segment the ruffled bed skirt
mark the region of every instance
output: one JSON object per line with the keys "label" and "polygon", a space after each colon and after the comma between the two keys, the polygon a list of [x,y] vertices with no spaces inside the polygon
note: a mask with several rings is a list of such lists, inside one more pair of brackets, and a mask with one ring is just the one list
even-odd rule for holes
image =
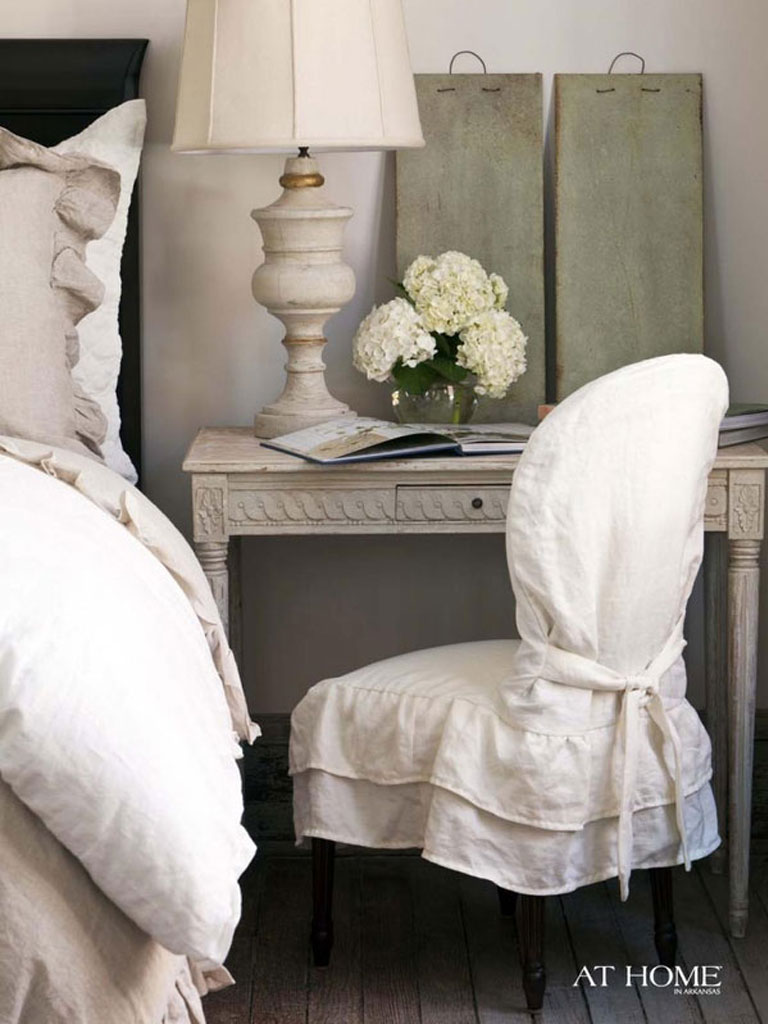
{"label": "ruffled bed skirt", "polygon": [[[451,791],[426,783],[383,785],[360,779],[343,778],[320,770],[307,770],[294,776],[294,809],[297,843],[305,837],[319,837],[371,848],[392,849],[419,848],[424,858],[442,866],[491,881],[504,888],[527,894],[542,895],[564,893],[617,875],[617,817],[592,820],[578,830],[558,831],[538,828],[503,819],[478,808]],[[634,870],[682,864],[683,858],[673,803],[635,811],[634,818],[632,866]],[[691,861],[708,855],[719,846],[716,811],[711,786],[707,784],[685,798],[685,820]]]}

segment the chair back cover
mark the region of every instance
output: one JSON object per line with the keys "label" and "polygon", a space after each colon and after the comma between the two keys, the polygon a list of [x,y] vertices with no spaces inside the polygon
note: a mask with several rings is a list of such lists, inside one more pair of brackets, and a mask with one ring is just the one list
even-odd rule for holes
{"label": "chair back cover", "polygon": [[[702,556],[704,510],[708,478],[716,453],[719,426],[727,407],[728,385],[721,367],[703,356],[681,354],[640,362],[599,379],[580,389],[549,415],[533,435],[515,473],[508,514],[508,555],[521,639],[511,678],[501,688],[511,716],[542,734],[577,732],[595,737],[614,720],[615,744],[609,759],[591,767],[615,785],[618,814],[616,859],[622,898],[627,899],[634,852],[633,816],[637,807],[665,801],[666,783],[648,764],[663,764],[672,788],[682,860],[691,867],[684,799],[711,773],[709,745],[702,742],[689,715],[669,712],[684,698],[686,682],[682,653],[685,609]],[[569,788],[594,791],[595,779],[581,771]],[[659,730],[658,754],[654,757],[648,720]],[[551,789],[558,771],[553,763]]]}
{"label": "chair back cover", "polygon": [[702,556],[704,508],[708,478],[716,453],[719,426],[729,401],[726,377],[719,365],[704,356],[679,354],[648,360],[620,369],[581,388],[550,413],[534,433],[516,471],[510,498],[507,531],[509,568],[517,602],[518,629],[524,642],[517,665],[534,676],[547,644],[623,673],[642,672],[660,652],[682,618]]}

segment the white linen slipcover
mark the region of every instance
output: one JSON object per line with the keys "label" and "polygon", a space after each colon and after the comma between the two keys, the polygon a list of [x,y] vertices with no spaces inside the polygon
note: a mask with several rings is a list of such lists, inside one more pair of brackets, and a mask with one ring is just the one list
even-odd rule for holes
{"label": "white linen slipcover", "polygon": [[715,456],[719,424],[727,406],[727,381],[716,363],[700,355],[674,355],[633,364],[587,385],[558,406],[535,431],[516,470],[510,497],[507,528],[508,556],[521,640],[462,644],[399,656],[315,685],[292,713],[291,752],[296,834],[378,847],[420,847],[425,858],[521,892],[546,895],[617,875],[625,898],[632,867],[661,867],[707,856],[718,844],[708,737],[694,709],[686,702],[682,628],[686,604],[701,560],[707,478]]}
{"label": "white linen slipcover", "polygon": [[0,437],[0,570],[5,598],[0,604],[0,778],[83,866],[104,895],[143,931],[171,952],[188,957],[205,969],[217,969],[227,955],[240,913],[239,877],[256,850],[241,824],[242,804],[238,738],[252,741],[260,730],[249,718],[238,674],[208,583],[189,546],[161,512],[122,478],[88,456],[23,440]]}

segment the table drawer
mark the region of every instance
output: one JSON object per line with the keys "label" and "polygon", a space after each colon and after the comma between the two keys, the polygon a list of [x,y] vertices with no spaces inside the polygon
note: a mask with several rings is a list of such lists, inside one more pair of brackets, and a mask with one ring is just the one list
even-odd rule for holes
{"label": "table drawer", "polygon": [[489,486],[432,486],[402,485],[397,487],[396,518],[399,522],[503,522],[506,517],[509,492],[509,485]]}

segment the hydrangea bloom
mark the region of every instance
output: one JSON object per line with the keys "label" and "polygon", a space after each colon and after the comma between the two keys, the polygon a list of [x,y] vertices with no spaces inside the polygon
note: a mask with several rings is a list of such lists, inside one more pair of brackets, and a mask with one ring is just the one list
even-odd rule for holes
{"label": "hydrangea bloom", "polygon": [[405,365],[412,367],[433,357],[436,351],[436,340],[429,334],[414,307],[403,298],[395,299],[373,310],[360,324],[353,341],[353,361],[355,368],[366,375],[368,379],[383,382],[390,378],[391,370],[400,358]]}
{"label": "hydrangea bloom", "polygon": [[490,273],[489,279],[495,298],[495,308],[503,310],[506,305],[509,292],[509,288],[503,278],[499,275],[495,273]]}
{"label": "hydrangea bloom", "polygon": [[499,276],[494,274],[495,284],[477,260],[457,251],[447,251],[436,258],[421,256],[417,257],[408,268],[404,276],[404,286],[422,320],[426,330],[445,334],[451,336],[456,334],[475,316],[496,307],[502,294],[506,302],[506,286]]}
{"label": "hydrangea bloom", "polygon": [[456,358],[457,363],[476,375],[475,392],[495,398],[503,398],[510,385],[519,378],[526,368],[525,352],[527,339],[517,321],[507,311],[495,309],[479,313],[459,334],[460,342]]}

